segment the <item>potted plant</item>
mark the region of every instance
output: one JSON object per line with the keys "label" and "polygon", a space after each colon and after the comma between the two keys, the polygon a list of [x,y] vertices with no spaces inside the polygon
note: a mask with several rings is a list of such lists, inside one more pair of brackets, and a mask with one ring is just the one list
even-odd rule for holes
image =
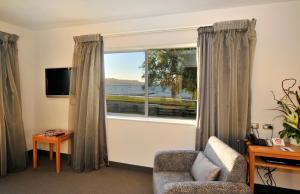
{"label": "potted plant", "polygon": [[[284,130],[280,131],[279,134],[281,138],[287,137],[290,138],[290,143],[296,145],[300,146],[300,96],[299,98],[300,90],[300,86],[296,87],[296,79],[284,79],[282,82],[282,89],[284,93],[284,96],[280,99],[276,99],[274,94],[272,91],[275,100],[279,106],[274,109],[275,110],[279,111],[283,114],[279,115],[283,118],[283,124]],[[287,82],[292,84],[288,86],[285,86]]]}

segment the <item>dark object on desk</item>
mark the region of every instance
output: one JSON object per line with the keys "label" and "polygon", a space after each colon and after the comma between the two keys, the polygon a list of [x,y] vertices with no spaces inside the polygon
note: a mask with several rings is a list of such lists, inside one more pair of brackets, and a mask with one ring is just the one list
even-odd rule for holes
{"label": "dark object on desk", "polygon": [[289,165],[300,166],[300,162],[299,160],[295,160],[280,158],[274,158],[266,157],[262,157],[262,158],[265,162],[277,164]]}
{"label": "dark object on desk", "polygon": [[255,134],[250,134],[249,136],[249,140],[250,140],[252,144],[257,145],[264,146],[268,146],[267,140],[263,139],[257,138]]}
{"label": "dark object on desk", "polygon": [[50,129],[45,131],[41,134],[45,136],[51,137],[55,136],[56,137],[63,135],[67,134],[66,133],[65,130],[55,129]]}

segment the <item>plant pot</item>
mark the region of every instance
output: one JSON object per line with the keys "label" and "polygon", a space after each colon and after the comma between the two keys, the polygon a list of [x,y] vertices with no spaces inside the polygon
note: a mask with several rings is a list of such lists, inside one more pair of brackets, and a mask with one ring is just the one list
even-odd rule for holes
{"label": "plant pot", "polygon": [[300,146],[300,142],[299,145],[296,140],[293,138],[289,138],[290,142],[290,144],[298,146]]}

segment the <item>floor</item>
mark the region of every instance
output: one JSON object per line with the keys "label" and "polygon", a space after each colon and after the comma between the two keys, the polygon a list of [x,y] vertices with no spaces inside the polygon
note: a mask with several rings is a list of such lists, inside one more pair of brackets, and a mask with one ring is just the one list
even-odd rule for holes
{"label": "floor", "polygon": [[261,185],[256,184],[255,187],[255,194],[300,194],[300,191],[293,190],[284,188],[273,187],[269,186]]}
{"label": "floor", "polygon": [[38,168],[34,171],[30,165],[24,172],[12,173],[5,177],[0,178],[0,193],[3,194],[152,194],[152,173],[145,170],[139,170],[132,168],[126,168],[122,166],[117,166],[107,167],[97,171],[82,173],[78,173],[73,171],[70,166],[67,165],[67,160],[63,158],[61,165],[61,172],[58,176],[55,172],[55,160],[50,161],[47,156],[39,156],[38,161]]}
{"label": "floor", "polygon": [[[97,171],[81,173],[74,172],[70,166],[69,166],[66,158],[62,158],[61,165],[61,172],[58,176],[55,171],[55,160],[50,161],[46,154],[39,155],[38,162],[38,168],[33,171],[31,164],[24,172],[12,173],[5,177],[0,177],[0,194],[153,194],[152,187],[152,171],[148,169],[139,169],[122,165],[113,164],[109,167],[104,168]],[[287,193],[292,194],[299,194],[300,191],[296,191],[279,188],[269,187],[261,185],[255,185],[255,194],[268,194],[272,193],[277,194],[283,194]]]}

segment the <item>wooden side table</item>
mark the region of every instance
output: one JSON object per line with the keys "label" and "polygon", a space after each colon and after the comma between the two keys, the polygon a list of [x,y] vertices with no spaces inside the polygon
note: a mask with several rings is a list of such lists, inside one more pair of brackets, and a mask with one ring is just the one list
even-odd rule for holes
{"label": "wooden side table", "polygon": [[288,144],[284,147],[288,147],[293,148],[294,152],[286,151],[282,151],[280,148],[283,146],[271,146],[273,147],[263,146],[252,145],[249,143],[247,143],[247,149],[248,153],[246,157],[246,158],[249,163],[249,178],[250,186],[252,194],[254,193],[254,178],[255,168],[256,166],[261,167],[268,167],[272,168],[285,169],[297,171],[299,172],[300,170],[300,166],[289,165],[281,164],[268,163],[264,161],[261,157],[281,158],[285,159],[298,160],[300,161],[300,147]]}
{"label": "wooden side table", "polygon": [[56,169],[57,175],[60,171],[60,146],[61,142],[65,141],[71,138],[71,137],[73,133],[66,133],[66,134],[59,136],[46,136],[42,134],[39,134],[33,135],[32,139],[33,147],[33,168],[36,169],[37,167],[37,144],[38,142],[47,143],[49,144],[50,158],[50,160],[53,160],[53,144],[57,145],[56,146]]}

